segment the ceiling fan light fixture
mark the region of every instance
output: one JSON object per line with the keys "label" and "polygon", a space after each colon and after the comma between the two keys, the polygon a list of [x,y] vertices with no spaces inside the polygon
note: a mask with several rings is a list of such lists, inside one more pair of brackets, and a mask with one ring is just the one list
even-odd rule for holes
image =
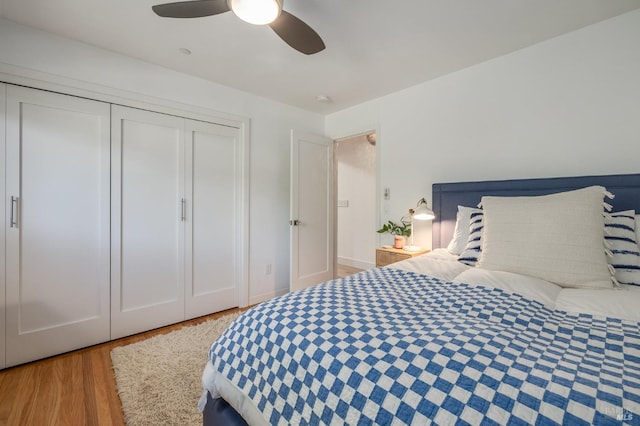
{"label": "ceiling fan light fixture", "polygon": [[228,0],[229,7],[238,17],[246,22],[257,25],[265,25],[271,23],[280,15],[282,8],[282,2],[279,0]]}

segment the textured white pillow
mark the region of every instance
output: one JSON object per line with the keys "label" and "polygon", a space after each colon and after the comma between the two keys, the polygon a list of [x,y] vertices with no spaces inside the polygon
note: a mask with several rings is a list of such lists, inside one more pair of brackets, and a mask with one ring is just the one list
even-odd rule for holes
{"label": "textured white pillow", "polygon": [[469,226],[471,213],[474,209],[470,207],[460,206],[459,204],[458,208],[456,222],[453,237],[447,247],[448,252],[455,255],[460,255],[466,247],[469,235]]}
{"label": "textured white pillow", "polygon": [[604,211],[603,204],[606,190],[599,185],[577,190],[536,197],[483,197],[484,225],[482,240],[482,253],[477,266],[487,269],[507,271],[539,278],[567,287],[611,288],[613,285],[604,246]]}

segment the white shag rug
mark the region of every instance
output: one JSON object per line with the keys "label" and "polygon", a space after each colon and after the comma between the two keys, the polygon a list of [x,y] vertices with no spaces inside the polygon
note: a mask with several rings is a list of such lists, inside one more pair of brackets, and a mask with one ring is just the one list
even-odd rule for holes
{"label": "white shag rug", "polygon": [[158,335],[134,344],[113,348],[111,355],[119,396],[121,401],[127,426],[158,425],[202,425],[202,416],[196,407],[202,392],[201,377],[207,358],[208,348],[241,313],[234,313],[193,326],[188,326],[164,335]]}

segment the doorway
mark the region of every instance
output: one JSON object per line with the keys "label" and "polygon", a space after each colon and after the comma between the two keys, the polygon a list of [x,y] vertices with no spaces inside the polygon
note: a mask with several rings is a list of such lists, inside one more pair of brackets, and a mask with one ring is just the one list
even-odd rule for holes
{"label": "doorway", "polygon": [[376,134],[374,131],[341,139],[334,141],[334,166],[336,194],[336,253],[337,259],[336,276],[341,277],[375,267],[375,251],[377,239],[376,228],[377,155],[376,144]]}

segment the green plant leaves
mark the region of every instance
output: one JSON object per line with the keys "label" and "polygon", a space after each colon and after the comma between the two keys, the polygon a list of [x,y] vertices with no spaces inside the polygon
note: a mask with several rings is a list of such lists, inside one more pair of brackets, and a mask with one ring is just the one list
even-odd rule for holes
{"label": "green plant leaves", "polygon": [[392,221],[388,221],[381,229],[377,230],[377,233],[389,233],[393,235],[403,236],[408,237],[411,235],[411,227],[410,223],[402,221],[401,220],[399,224]]}

